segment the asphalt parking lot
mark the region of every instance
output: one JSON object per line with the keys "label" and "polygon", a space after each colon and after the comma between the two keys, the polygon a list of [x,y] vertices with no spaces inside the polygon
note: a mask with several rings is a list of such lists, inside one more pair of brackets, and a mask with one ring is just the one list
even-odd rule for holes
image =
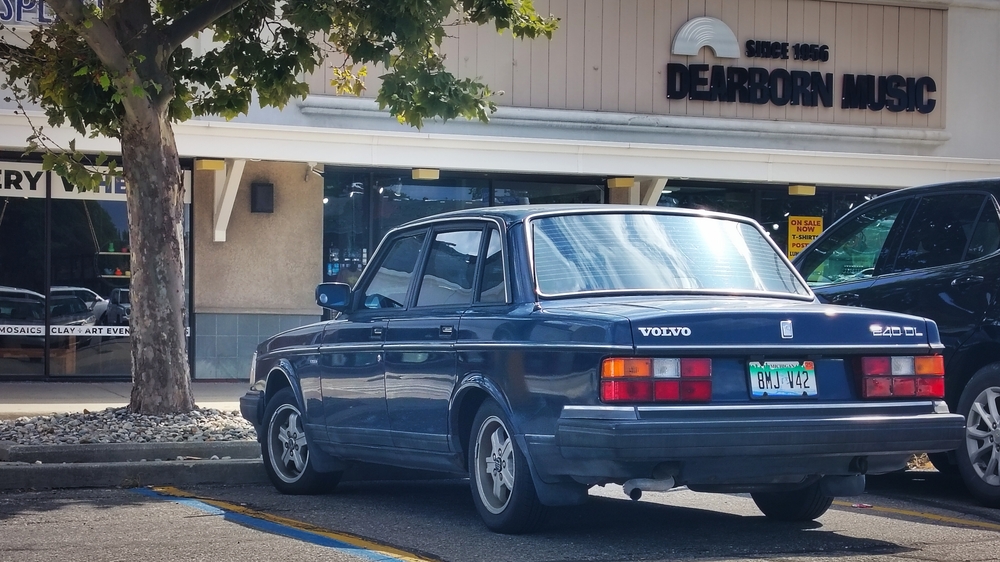
{"label": "asphalt parking lot", "polygon": [[293,557],[312,560],[574,561],[579,560],[767,560],[910,561],[995,560],[1000,547],[1000,512],[976,506],[960,487],[937,473],[910,473],[872,480],[864,496],[840,499],[828,513],[811,524],[774,523],[762,517],[748,496],[698,494],[681,488],[667,493],[646,493],[638,503],[627,499],[617,486],[593,488],[588,505],[551,510],[538,533],[516,536],[497,535],[486,530],[474,510],[467,482],[456,480],[343,483],[334,494],[322,496],[283,496],[267,485],[226,486],[201,485],[177,488],[62,490],[0,493],[0,560],[25,561],[62,559],[119,560],[141,554],[142,560],[260,560]]}

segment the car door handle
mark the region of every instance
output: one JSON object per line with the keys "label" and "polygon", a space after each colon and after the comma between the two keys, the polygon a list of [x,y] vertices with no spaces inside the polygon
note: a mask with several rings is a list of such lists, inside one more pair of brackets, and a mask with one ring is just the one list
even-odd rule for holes
{"label": "car door handle", "polygon": [[440,336],[444,338],[451,338],[454,334],[454,326],[446,325],[442,325],[439,332]]}
{"label": "car door handle", "polygon": [[972,275],[970,276],[962,277],[954,279],[950,282],[952,287],[958,287],[972,285],[980,283],[984,281],[984,276]]}
{"label": "car door handle", "polygon": [[381,339],[383,335],[383,328],[381,327],[374,327],[371,331],[371,339]]}
{"label": "car door handle", "polygon": [[833,296],[830,300],[832,304],[848,306],[859,306],[861,298],[859,294],[855,293],[844,293]]}

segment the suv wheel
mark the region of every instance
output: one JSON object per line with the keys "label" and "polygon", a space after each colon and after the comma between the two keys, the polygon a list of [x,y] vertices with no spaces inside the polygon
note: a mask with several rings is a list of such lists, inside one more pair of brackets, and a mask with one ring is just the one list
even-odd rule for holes
{"label": "suv wheel", "polygon": [[964,445],[956,451],[959,471],[967,488],[974,497],[985,505],[992,507],[1000,507],[1000,364],[994,364],[983,368],[968,382],[961,396],[957,411],[966,417],[966,431]]}

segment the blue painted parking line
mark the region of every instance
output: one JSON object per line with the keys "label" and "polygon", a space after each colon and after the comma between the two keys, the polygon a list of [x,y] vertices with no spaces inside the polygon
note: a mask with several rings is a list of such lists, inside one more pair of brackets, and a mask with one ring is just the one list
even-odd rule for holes
{"label": "blue painted parking line", "polygon": [[307,523],[250,509],[243,506],[219,500],[198,497],[179,489],[170,487],[134,488],[137,493],[149,497],[173,502],[200,510],[209,514],[221,516],[226,520],[254,529],[337,550],[343,553],[360,557],[377,562],[436,562],[436,558],[430,558],[412,553],[346,533],[335,532]]}

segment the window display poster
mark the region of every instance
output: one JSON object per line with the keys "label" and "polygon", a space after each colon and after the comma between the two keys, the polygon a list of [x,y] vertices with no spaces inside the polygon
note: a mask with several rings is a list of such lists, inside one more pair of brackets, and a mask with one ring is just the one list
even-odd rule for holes
{"label": "window display poster", "polygon": [[804,249],[808,244],[822,233],[823,229],[823,217],[811,216],[788,216],[788,234],[787,255],[789,259],[793,258]]}

